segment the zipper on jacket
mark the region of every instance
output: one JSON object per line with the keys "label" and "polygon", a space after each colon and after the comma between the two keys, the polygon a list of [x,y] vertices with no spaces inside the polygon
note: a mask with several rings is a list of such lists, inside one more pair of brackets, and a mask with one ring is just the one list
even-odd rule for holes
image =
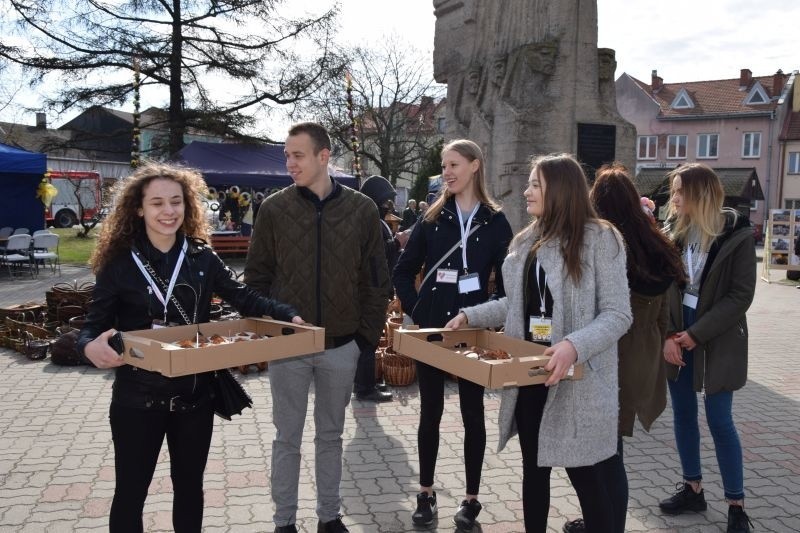
{"label": "zipper on jacket", "polygon": [[315,324],[320,325],[322,324],[322,307],[321,284],[322,256],[322,211],[324,204],[319,204],[317,207],[317,242],[316,295],[316,301],[317,311]]}

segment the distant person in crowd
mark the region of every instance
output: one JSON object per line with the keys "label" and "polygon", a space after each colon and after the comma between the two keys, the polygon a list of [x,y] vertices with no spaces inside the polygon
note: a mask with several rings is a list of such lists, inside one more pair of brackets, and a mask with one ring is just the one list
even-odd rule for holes
{"label": "distant person in crowd", "polygon": [[728,533],[751,532],[751,523],[743,508],[744,494],[742,449],[732,415],[733,393],[747,382],[748,340],[746,313],[754,297],[756,277],[756,259],[753,231],[748,219],[723,206],[725,195],[721,182],[712,169],[705,165],[693,163],[680,166],[670,173],[670,196],[667,232],[681,250],[688,281],[682,290],[675,284],[670,291],[670,323],[663,351],[668,367],[668,384],[673,408],[675,437],[682,468],[683,482],[678,484],[678,493],[659,503],[663,513],[680,514],[687,511],[705,511],[707,506],[702,485],[697,393],[702,392],[707,422],[712,435],[728,509]]}
{"label": "distant person in crowd", "polygon": [[239,200],[240,191],[238,186],[231,186],[228,190],[221,208],[225,218],[231,223],[231,226],[225,229],[237,229],[240,227],[242,215]]}
{"label": "distant person in crowd", "polygon": [[389,200],[387,203],[386,207],[387,211],[387,214],[391,214],[399,218],[399,214],[395,208],[395,204],[393,200]]}
{"label": "distant person in crowd", "polygon": [[[624,244],[617,230],[598,218],[590,203],[586,178],[580,164],[569,154],[557,154],[534,158],[525,197],[532,222],[515,236],[502,269],[507,298],[464,309],[445,327],[505,327],[505,334],[549,346],[543,353],[551,358],[544,368],[550,373],[544,384],[504,388],[500,410],[500,449],[518,431],[523,465],[522,495],[525,529],[529,533],[545,533],[550,507],[550,468],[565,467],[581,506],[586,532],[607,533],[614,531],[612,494],[619,479],[606,477],[607,465],[617,453],[618,394],[617,343],[632,324]],[[581,380],[564,380],[576,363],[584,366]]]}
{"label": "distant person in crowd", "polygon": [[268,197],[261,204],[244,272],[246,282],[264,294],[290,303],[315,324],[325,328],[325,352],[270,362],[269,372],[274,424],[277,432],[272,445],[271,492],[275,507],[274,521],[277,533],[296,533],[301,453],[309,391],[313,382],[318,533],[338,533],[347,531],[341,516],[342,437],[347,406],[350,402],[358,358],[363,349],[377,344],[383,328],[390,289],[380,223],[375,203],[362,194],[337,183],[327,174],[332,142],[325,128],[317,123],[306,122],[291,126],[285,146],[286,164],[294,184]]}
{"label": "distant person in crowd", "polygon": [[403,231],[411,227],[417,220],[418,214],[416,200],[412,199],[409,199],[407,205],[402,214],[402,220],[399,226],[399,230]]}
{"label": "distant person in crowd", "polygon": [[[622,235],[626,250],[626,266],[633,324],[626,334],[618,341],[619,395],[619,418],[617,454],[601,464],[607,469],[602,475],[610,480],[613,526],[607,533],[624,533],[628,503],[628,482],[623,459],[623,436],[632,436],[636,417],[647,432],[666,406],[666,368],[662,355],[662,348],[668,323],[668,303],[667,290],[675,282],[684,283],[684,272],[680,255],[676,247],[656,226],[650,206],[640,199],[625,167],[615,164],[601,167],[598,171],[589,196],[598,216],[611,223]],[[586,530],[582,518],[568,522],[563,528],[564,533],[581,533]]]}
{"label": "distant person in crowd", "polygon": [[119,183],[113,210],[104,222],[91,262],[96,279],[92,302],[77,344],[79,354],[98,368],[116,368],[109,416],[114,446],[116,484],[108,526],[111,532],[143,532],[142,511],[165,435],[168,443],[174,497],[172,518],[174,531],[199,533],[202,529],[203,507],[203,477],[212,435],[211,372],[169,378],[158,373],[123,364],[123,359],[108,343],[115,332],[208,322],[212,293],[221,296],[247,317],[269,315],[281,320],[304,323],[293,308],[262,297],[236,280],[233,273],[208,246],[208,230],[201,201],[207,190],[200,174],[195,171],[163,164],[147,164]]}
{"label": "distant person in crowd", "polygon": [[419,207],[419,211],[418,216],[424,216],[427,212],[429,205],[426,201],[422,201],[418,203]]}
{"label": "distant person in crowd", "polygon": [[242,213],[241,228],[240,232],[244,236],[251,236],[254,218],[252,204],[252,197],[251,193],[245,191],[240,194],[239,201],[240,212]]}
{"label": "distant person in crowd", "polygon": [[[463,307],[477,304],[504,294],[501,268],[512,234],[511,228],[499,205],[490,197],[486,187],[485,160],[478,144],[468,140],[454,140],[443,147],[441,154],[444,191],[414,226],[409,240],[394,269],[393,280],[403,308],[420,327],[442,327]],[[430,525],[437,513],[437,498],[433,485],[440,438],[439,428],[443,412],[445,372],[428,364],[416,362],[421,404],[418,441],[420,472],[420,489],[412,519],[415,526]],[[464,430],[464,458],[466,474],[466,494],[454,518],[455,524],[463,530],[471,530],[482,508],[478,498],[486,439],[484,407],[484,387],[465,379],[458,379],[459,399]],[[495,271],[496,294],[488,294],[489,277]],[[424,266],[424,278],[418,290],[415,286],[417,275]]]}
{"label": "distant person in crowd", "polygon": [[[382,237],[387,265],[387,273],[393,270],[399,254],[399,244],[395,238],[389,225],[384,219],[389,212],[391,199],[395,197],[396,191],[388,180],[380,176],[374,175],[366,179],[361,186],[360,192],[370,198],[375,204],[378,210],[381,224]],[[357,399],[362,401],[379,402],[387,402],[392,400],[392,393],[387,391],[385,385],[377,385],[375,377],[375,354],[378,344],[367,346],[361,351],[355,376],[354,391]]]}
{"label": "distant person in crowd", "polygon": [[264,192],[259,191],[254,194],[253,199],[253,222],[257,219],[258,210],[265,197]]}

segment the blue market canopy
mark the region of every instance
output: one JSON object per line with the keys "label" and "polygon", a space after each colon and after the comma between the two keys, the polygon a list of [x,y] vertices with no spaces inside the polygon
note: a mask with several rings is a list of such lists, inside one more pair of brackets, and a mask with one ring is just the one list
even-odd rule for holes
{"label": "blue market canopy", "polygon": [[46,154],[31,152],[0,143],[0,183],[3,189],[3,193],[0,197],[0,227],[10,226],[14,228],[25,227],[33,231],[44,228],[44,205],[36,196],[37,189],[46,171]]}
{"label": "blue market canopy", "polygon": [[0,173],[5,174],[19,174],[35,175],[40,177],[46,172],[46,154],[31,152],[0,143]]}
{"label": "blue market canopy", "polygon": [[[208,185],[217,188],[234,185],[261,189],[285,187],[293,183],[286,169],[286,159],[284,153],[284,145],[214,143],[194,141],[175,154],[172,160],[200,171]],[[331,171],[331,175],[342,184],[357,189],[356,177],[337,171]]]}

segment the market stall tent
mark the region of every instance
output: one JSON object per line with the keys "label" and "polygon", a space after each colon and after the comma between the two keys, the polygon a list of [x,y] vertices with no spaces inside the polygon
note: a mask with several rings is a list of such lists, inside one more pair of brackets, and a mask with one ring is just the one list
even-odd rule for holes
{"label": "market stall tent", "polygon": [[37,189],[46,170],[46,154],[31,152],[0,143],[0,183],[2,190],[0,197],[0,227],[9,226],[15,228],[25,227],[33,231],[44,228],[44,205],[40,199],[36,197]]}
{"label": "market stall tent", "polygon": [[[183,148],[172,157],[174,161],[200,171],[208,185],[218,189],[224,187],[235,185],[257,189],[266,189],[283,188],[293,183],[287,171],[283,144],[237,144],[194,141]],[[331,171],[331,175],[342,184],[357,189],[356,177],[337,171]]]}

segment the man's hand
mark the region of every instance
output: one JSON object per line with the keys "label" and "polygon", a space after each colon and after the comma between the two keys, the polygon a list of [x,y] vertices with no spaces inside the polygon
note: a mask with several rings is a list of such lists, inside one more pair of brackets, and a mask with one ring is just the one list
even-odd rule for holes
{"label": "man's hand", "polygon": [[100,368],[112,368],[121,366],[125,364],[122,357],[108,343],[109,338],[117,332],[113,329],[109,329],[90,342],[85,346],[84,353],[86,357],[90,360],[95,367]]}
{"label": "man's hand", "polygon": [[574,365],[577,359],[577,352],[573,344],[568,340],[562,340],[556,344],[547,348],[544,353],[545,356],[550,356],[550,360],[543,368],[551,374],[544,384],[549,387],[556,384],[566,377],[571,366]]}
{"label": "man's hand", "polygon": [[468,318],[463,312],[459,312],[458,315],[449,321],[445,326],[446,329],[451,329],[455,330],[459,329],[468,325]]}
{"label": "man's hand", "polygon": [[296,316],[291,319],[292,324],[293,323],[299,325],[305,325],[306,323],[300,316]]}

